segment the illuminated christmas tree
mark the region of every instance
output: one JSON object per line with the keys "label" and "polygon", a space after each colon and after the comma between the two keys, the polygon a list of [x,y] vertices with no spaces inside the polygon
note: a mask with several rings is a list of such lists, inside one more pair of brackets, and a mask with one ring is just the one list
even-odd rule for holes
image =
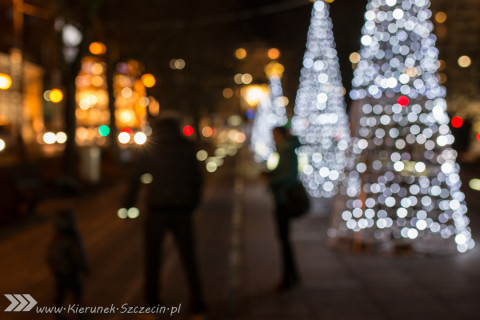
{"label": "illuminated christmas tree", "polygon": [[275,151],[275,144],[273,139],[272,130],[274,127],[287,125],[288,120],[285,107],[286,105],[281,83],[281,79],[284,69],[284,68],[279,62],[271,62],[265,67],[265,71],[269,79],[269,95],[262,98],[258,106],[252,129],[251,147],[255,153],[256,160],[261,161],[266,161]]}
{"label": "illuminated christmas tree", "polygon": [[352,123],[356,124],[351,145],[351,158],[341,190],[344,196],[339,203],[345,207],[334,214],[329,232],[332,244],[368,248],[373,251],[400,252],[443,253],[457,250],[463,252],[473,248],[474,244],[471,234],[464,195],[460,190],[459,166],[456,162],[456,152],[451,147],[453,138],[448,125],[449,119],[446,113],[445,88],[439,85],[436,71],[439,65],[432,24],[430,20],[429,0],[369,0],[365,17],[365,24],[362,30],[360,60],[354,75],[351,97],[356,100],[352,108]]}
{"label": "illuminated christmas tree", "polygon": [[337,54],[332,29],[332,24],[329,14],[329,5],[321,0],[314,3],[307,39],[306,51],[304,55],[303,64],[292,122],[294,134],[298,136],[303,146],[298,149],[301,178],[311,196],[331,198],[336,194],[338,181],[342,181],[345,162],[345,152],[349,143],[349,134],[348,121],[345,110],[344,93]]}

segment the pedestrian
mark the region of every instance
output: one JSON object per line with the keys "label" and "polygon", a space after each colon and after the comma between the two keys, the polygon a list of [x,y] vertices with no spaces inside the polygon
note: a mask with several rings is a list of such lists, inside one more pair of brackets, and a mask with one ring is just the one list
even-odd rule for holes
{"label": "pedestrian", "polygon": [[52,240],[48,247],[47,262],[55,279],[55,305],[60,307],[63,303],[68,293],[72,293],[74,302],[78,304],[82,304],[82,296],[83,288],[80,276],[89,273],[89,269],[81,237],[76,226],[74,211],[67,209],[62,209],[56,214],[54,224],[54,235]]}
{"label": "pedestrian", "polygon": [[275,127],[273,130],[273,136],[276,147],[276,151],[279,156],[278,164],[274,170],[263,175],[267,180],[273,195],[275,206],[275,217],[277,232],[281,247],[282,265],[282,277],[276,288],[277,292],[290,289],[299,283],[299,275],[297,269],[293,250],[290,238],[290,222],[293,215],[290,211],[292,206],[287,206],[287,191],[298,184],[298,161],[295,149],[300,146],[300,142],[296,136],[291,135],[288,129],[284,127]]}
{"label": "pedestrian", "polygon": [[192,319],[201,319],[206,310],[198,270],[194,242],[193,212],[200,202],[202,190],[202,176],[196,156],[194,144],[181,134],[179,118],[167,117],[152,121],[152,134],[147,142],[139,152],[131,176],[125,203],[126,208],[134,207],[140,184],[140,178],[142,174],[149,174],[152,180],[147,186],[145,202],[146,212],[144,231],[145,269],[145,289],[146,301],[149,306],[156,306],[162,302],[160,298],[161,286],[159,275],[162,261],[160,253],[167,230],[173,233],[186,276],[190,294],[190,311]]}

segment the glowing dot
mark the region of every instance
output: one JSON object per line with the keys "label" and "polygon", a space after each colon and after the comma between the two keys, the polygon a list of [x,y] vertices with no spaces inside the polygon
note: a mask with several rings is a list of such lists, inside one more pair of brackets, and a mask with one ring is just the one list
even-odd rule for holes
{"label": "glowing dot", "polygon": [[247,73],[246,73],[242,75],[241,80],[243,84],[250,84],[253,80],[253,78],[251,74]]}
{"label": "glowing dot", "polygon": [[211,137],[213,133],[213,129],[211,127],[207,126],[202,129],[202,135],[205,137]]}
{"label": "glowing dot", "polygon": [[358,52],[354,52],[350,54],[349,59],[351,63],[357,63],[359,62],[361,57],[359,53]]}
{"label": "glowing dot", "polygon": [[153,182],[153,178],[152,174],[148,173],[145,173],[141,175],[140,178],[141,183],[146,184],[151,184],[149,183]]}
{"label": "glowing dot", "polygon": [[134,207],[128,209],[127,214],[128,218],[133,219],[137,218],[140,214],[140,212],[138,208]]}
{"label": "glowing dot", "polygon": [[451,119],[451,123],[454,128],[460,128],[463,124],[463,119],[460,117],[456,116]]}
{"label": "glowing dot", "polygon": [[188,125],[183,128],[183,133],[185,136],[189,136],[193,135],[194,131],[193,127]]}
{"label": "glowing dot", "polygon": [[424,172],[426,169],[426,165],[422,162],[417,162],[415,165],[415,170],[420,173]]}
{"label": "glowing dot", "polygon": [[103,125],[98,128],[99,135],[104,137],[109,135],[110,131],[110,129],[107,125]]}
{"label": "glowing dot", "polygon": [[270,59],[278,59],[280,55],[280,51],[276,48],[272,48],[268,50],[267,54]]}
{"label": "glowing dot", "polygon": [[211,173],[216,171],[218,167],[218,166],[215,161],[209,161],[206,165],[206,170]]}
{"label": "glowing dot", "polygon": [[365,46],[369,46],[372,42],[372,38],[368,35],[365,35],[361,37],[361,43]]}
{"label": "glowing dot", "polygon": [[408,97],[404,96],[400,96],[397,101],[399,105],[401,105],[403,107],[407,106],[409,104],[409,100]]}
{"label": "glowing dot", "polygon": [[229,99],[233,97],[233,90],[230,88],[227,88],[223,89],[222,93],[224,98]]}
{"label": "glowing dot", "polygon": [[12,83],[11,77],[5,74],[1,73],[0,74],[0,89],[4,90],[9,89]]}
{"label": "glowing dot", "polygon": [[99,42],[92,42],[89,46],[89,52],[95,55],[101,55],[105,53],[106,51],[106,47],[103,43]]}
{"label": "glowing dot", "polygon": [[208,155],[207,151],[203,150],[199,150],[196,154],[196,156],[197,160],[201,161],[205,161],[208,157]]}
{"label": "glowing dot", "polygon": [[141,132],[137,132],[134,136],[134,142],[140,145],[145,143],[147,139],[147,137],[145,133]]}
{"label": "glowing dot", "polygon": [[43,136],[43,141],[47,144],[54,144],[56,141],[56,137],[55,133],[51,132],[46,132]]}
{"label": "glowing dot", "polygon": [[149,73],[142,75],[141,80],[145,87],[150,88],[154,86],[156,82],[155,77],[151,74],[147,74]]}
{"label": "glowing dot", "polygon": [[186,64],[185,60],[183,59],[176,59],[174,63],[175,68],[180,70],[185,68]]}
{"label": "glowing dot", "polygon": [[247,55],[247,51],[243,48],[238,48],[235,52],[235,57],[240,60],[245,59]]}
{"label": "glowing dot", "polygon": [[479,141],[480,143],[480,132],[478,133],[477,133],[476,137],[477,141]]}
{"label": "glowing dot", "polygon": [[49,93],[49,98],[51,102],[57,103],[63,100],[63,94],[61,90],[59,89],[51,89]]}
{"label": "glowing dot", "polygon": [[413,239],[417,238],[418,236],[418,232],[417,230],[412,228],[413,229],[409,229],[407,233],[408,238]]}
{"label": "glowing dot", "polygon": [[121,94],[124,98],[128,98],[127,99],[131,97],[133,92],[131,88],[127,87],[125,87],[121,90]]}
{"label": "glowing dot", "polygon": [[4,140],[2,139],[0,139],[0,151],[3,151],[4,150],[6,145]]}
{"label": "glowing dot", "polygon": [[61,144],[64,144],[67,140],[67,136],[65,132],[58,132],[56,135],[56,141]]}
{"label": "glowing dot", "polygon": [[457,62],[460,67],[466,68],[470,66],[472,61],[471,62],[471,58],[468,56],[464,55],[460,57],[459,57]]}
{"label": "glowing dot", "polygon": [[[43,97],[45,100],[46,101],[51,101],[49,97],[50,91],[52,90],[47,90],[45,91],[44,92]],[[1,82],[1,78],[0,80]]]}
{"label": "glowing dot", "polygon": [[120,208],[117,212],[117,216],[122,219],[126,219],[127,217],[127,212],[128,212],[126,208]]}
{"label": "glowing dot", "polygon": [[248,109],[245,113],[247,118],[249,119],[253,119],[254,118],[256,113],[254,109]]}
{"label": "glowing dot", "polygon": [[125,144],[129,142],[131,138],[129,133],[128,133],[124,131],[122,132],[120,132],[118,136],[118,139],[120,143]]}
{"label": "glowing dot", "polygon": [[476,178],[469,180],[469,187],[474,190],[479,191],[480,191],[480,179]]}
{"label": "glowing dot", "polygon": [[272,171],[273,170],[278,166],[279,160],[279,154],[275,152],[268,157],[266,165],[268,170]]}
{"label": "glowing dot", "polygon": [[445,12],[441,11],[440,11],[435,14],[435,21],[438,23],[444,23],[447,19],[447,14]]}

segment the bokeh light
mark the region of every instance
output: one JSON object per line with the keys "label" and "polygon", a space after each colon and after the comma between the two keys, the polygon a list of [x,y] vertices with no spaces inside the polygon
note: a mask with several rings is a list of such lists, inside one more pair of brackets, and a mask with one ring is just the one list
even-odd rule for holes
{"label": "bokeh light", "polygon": [[435,14],[435,21],[438,23],[442,23],[446,22],[447,18],[447,14],[445,12],[441,11],[440,11]]}
{"label": "bokeh light", "polygon": [[466,68],[470,66],[472,62],[470,57],[466,55],[465,55],[458,57],[458,65],[463,68]]}
{"label": "bokeh light", "polygon": [[280,51],[276,48],[270,48],[267,53],[269,59],[273,59],[271,60],[278,59],[280,56]]}
{"label": "bokeh light", "polygon": [[460,117],[456,116],[451,119],[451,123],[454,128],[460,128],[463,124],[463,119]]}
{"label": "bokeh light", "polygon": [[101,125],[98,129],[98,131],[100,135],[100,136],[105,137],[109,135],[110,133],[110,128],[106,125]]}
{"label": "bokeh light", "polygon": [[194,130],[192,126],[188,125],[186,126],[184,126],[183,130],[183,134],[186,136],[192,136],[194,132]]}
{"label": "bokeh light", "polygon": [[229,99],[233,97],[233,90],[230,88],[224,88],[222,92],[223,97],[227,99]]}
{"label": "bokeh light", "polygon": [[56,134],[52,132],[46,132],[45,134],[44,132],[43,139],[44,143],[49,144],[54,144],[56,141]]}
{"label": "bokeh light", "polygon": [[153,88],[151,87],[155,86],[156,80],[154,76],[152,74],[148,73],[143,75],[142,74],[141,80],[144,86],[148,88]]}
{"label": "bokeh light", "polygon": [[67,134],[65,132],[59,131],[61,132],[57,132],[56,136],[55,134],[55,139],[57,143],[62,144],[64,144],[67,140]]}
{"label": "bokeh light", "polygon": [[57,103],[63,100],[63,92],[59,89],[51,89],[49,93],[49,98],[51,102]]}
{"label": "bokeh light", "polygon": [[243,48],[238,48],[235,52],[235,57],[240,60],[241,60],[245,59],[247,55],[247,51]]}
{"label": "bokeh light", "polygon": [[89,51],[94,55],[101,55],[105,54],[106,50],[106,47],[103,43],[99,42],[92,42],[89,46]]}
{"label": "bokeh light", "polygon": [[0,89],[5,90],[10,88],[12,84],[12,80],[10,76],[6,74],[0,73]]}
{"label": "bokeh light", "polygon": [[147,137],[145,133],[141,132],[137,132],[136,134],[135,132],[134,139],[135,143],[139,145],[145,144],[147,140]]}

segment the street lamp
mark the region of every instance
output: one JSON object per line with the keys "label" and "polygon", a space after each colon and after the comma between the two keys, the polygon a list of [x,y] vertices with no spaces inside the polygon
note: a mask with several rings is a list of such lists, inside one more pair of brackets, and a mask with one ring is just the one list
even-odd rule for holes
{"label": "street lamp", "polygon": [[248,85],[241,89],[241,92],[242,96],[247,103],[250,107],[255,108],[264,96],[265,97],[268,93],[268,86],[264,84],[255,84],[253,85]]}

